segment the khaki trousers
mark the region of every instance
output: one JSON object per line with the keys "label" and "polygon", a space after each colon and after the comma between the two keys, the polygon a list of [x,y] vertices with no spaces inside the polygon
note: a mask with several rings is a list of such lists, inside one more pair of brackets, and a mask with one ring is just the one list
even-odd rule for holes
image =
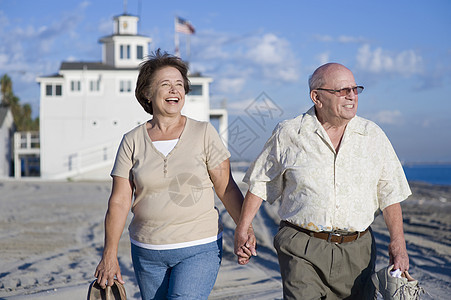
{"label": "khaki trousers", "polygon": [[332,243],[310,236],[291,227],[282,225],[274,239],[274,246],[277,250],[283,285],[284,300],[337,299],[373,299],[375,291],[370,278],[374,270],[376,255],[375,242],[371,231],[355,241],[341,244]]}

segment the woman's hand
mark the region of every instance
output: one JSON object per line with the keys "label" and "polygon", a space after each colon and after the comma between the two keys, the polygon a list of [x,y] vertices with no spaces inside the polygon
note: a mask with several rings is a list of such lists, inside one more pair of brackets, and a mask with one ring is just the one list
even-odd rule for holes
{"label": "woman's hand", "polygon": [[97,282],[102,288],[106,288],[107,285],[112,286],[116,277],[120,283],[124,284],[125,283],[122,278],[118,260],[116,256],[112,256],[110,257],[102,257],[102,259],[98,265],[95,272],[94,276],[97,278]]}
{"label": "woman's hand", "polygon": [[113,181],[112,192],[108,204],[108,209],[105,218],[105,241],[103,255],[101,260],[96,269],[94,275],[97,279],[97,283],[103,288],[107,286],[113,286],[115,276],[119,282],[123,284],[124,282],[122,279],[119,265],[117,257],[119,241],[125,225],[127,216],[130,209],[133,190],[133,183],[127,179],[116,176],[113,176]]}
{"label": "woman's hand", "polygon": [[256,240],[254,232],[251,225],[244,234],[237,229],[235,232],[235,239],[234,252],[238,257],[238,263],[242,265],[247,264],[252,256],[257,256],[256,247]]}

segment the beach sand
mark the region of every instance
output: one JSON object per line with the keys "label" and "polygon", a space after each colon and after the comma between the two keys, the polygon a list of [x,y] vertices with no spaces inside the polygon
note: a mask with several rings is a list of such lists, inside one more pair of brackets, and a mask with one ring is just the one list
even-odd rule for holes
{"label": "beach sand", "polygon": [[[93,274],[102,252],[104,235],[103,221],[111,186],[111,182],[59,182],[2,180],[0,186],[0,299],[86,299],[88,285],[94,279]],[[420,183],[411,183],[413,195],[402,204],[405,224],[404,228],[410,260],[410,274],[417,279],[427,292],[423,299],[448,299],[451,292],[451,186],[437,186]],[[246,266],[239,266],[233,253],[233,236],[234,224],[219,201],[217,201],[224,227],[224,257],[217,281],[209,299],[258,299],[265,300],[282,299],[282,289],[277,257],[271,242],[278,227],[277,207],[264,203],[254,222],[258,243],[258,255]],[[140,299],[132,268],[128,233],[125,229],[119,245],[119,259],[127,293],[128,299]],[[377,270],[388,264],[387,248],[389,237],[382,216],[378,216],[372,226],[378,246]],[[234,173],[237,183],[242,177],[241,173]],[[239,184],[244,192],[246,185]]]}

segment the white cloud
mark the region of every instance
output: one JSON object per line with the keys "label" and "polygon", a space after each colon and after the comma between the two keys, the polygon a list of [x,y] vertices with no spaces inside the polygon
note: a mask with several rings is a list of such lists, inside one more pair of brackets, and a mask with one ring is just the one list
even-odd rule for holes
{"label": "white cloud", "polygon": [[0,67],[1,65],[3,69],[4,64],[5,66],[8,61],[8,56],[6,54],[0,53]]}
{"label": "white cloud", "polygon": [[270,33],[260,37],[254,38],[246,55],[249,60],[254,62],[258,66],[259,66],[267,79],[276,80],[280,80],[288,82],[293,82],[299,79],[298,63],[288,41],[275,35],[275,34]]}
{"label": "white cloud", "polygon": [[[9,25],[9,20],[3,11],[0,10],[0,27],[3,28]],[[1,32],[1,28],[0,30]]]}
{"label": "white cloud", "polygon": [[110,18],[106,19],[101,19],[98,25],[97,29],[101,34],[106,35],[111,34],[113,29],[114,29],[112,26],[112,22]]}
{"label": "white cloud", "polygon": [[246,111],[244,109],[250,106],[254,103],[255,99],[247,99],[240,101],[228,102],[227,105],[227,109],[229,113],[229,114],[236,115],[247,115]]}
{"label": "white cloud", "polygon": [[398,53],[392,53],[388,51],[384,51],[381,47],[372,50],[368,44],[366,44],[359,48],[357,56],[357,63],[359,68],[372,73],[381,73],[385,72],[390,73],[396,73],[408,76],[422,73],[423,63],[422,57],[418,55],[412,50],[408,50]]}
{"label": "white cloud", "polygon": [[322,35],[316,34],[318,35],[314,35],[314,37],[317,41],[329,43],[336,42],[344,44],[353,43],[362,43],[366,41],[366,39],[362,37],[358,37],[343,35],[341,35],[337,37],[336,38],[329,35]]}
{"label": "white cloud", "polygon": [[84,9],[85,8],[86,8],[91,5],[91,2],[89,1],[82,1],[84,2],[80,3],[80,8]]}
{"label": "white cloud", "polygon": [[342,35],[338,37],[337,40],[340,43],[360,43],[365,42],[366,39],[361,37],[356,37],[350,36]]}
{"label": "white cloud", "polygon": [[37,112],[36,107],[38,107],[38,86],[35,81],[38,76],[47,75],[56,73],[65,52],[69,49],[73,53],[79,53],[81,48],[85,52],[87,47],[85,40],[80,47],[78,32],[84,18],[84,13],[89,2],[85,1],[73,9],[69,9],[50,19],[46,16],[35,16],[33,20],[24,20],[20,18],[13,19],[0,10],[0,75],[6,73],[12,78],[14,91],[23,103],[30,103],[33,107],[34,114]]}
{"label": "white cloud", "polygon": [[431,122],[432,124],[431,120],[427,119],[423,120],[423,121],[421,125],[423,128],[427,128],[431,127]]}
{"label": "white cloud", "polygon": [[66,60],[66,61],[71,62],[76,62],[77,60],[77,58],[71,55],[72,56],[68,56]]}
{"label": "white cloud", "polygon": [[328,35],[314,35],[314,37],[317,41],[324,42],[332,42],[334,41],[333,37],[332,37]]}
{"label": "white cloud", "polygon": [[239,36],[234,36],[225,33],[209,31],[201,32],[193,39],[192,48],[192,53],[196,56],[191,64],[193,72],[200,71],[204,74],[217,78],[223,78],[219,81],[213,82],[212,86],[216,92],[231,94],[239,94],[247,84],[252,81],[267,82],[269,81],[276,84],[295,82],[300,76],[300,64],[294,53],[289,42],[285,39],[272,33],[260,33],[246,34]]}
{"label": "white cloud", "polygon": [[322,65],[326,63],[330,62],[330,54],[328,50],[327,52],[319,53],[316,57],[319,62],[319,65]]}
{"label": "white cloud", "polygon": [[280,39],[274,34],[266,34],[262,37],[258,37],[253,40],[257,43],[255,45],[251,45],[251,48],[247,51],[248,58],[259,64],[264,65],[274,65],[278,64],[283,63],[284,58],[283,57],[286,48],[284,47],[289,46],[287,41]]}
{"label": "white cloud", "polygon": [[377,123],[382,124],[386,124],[390,125],[403,123],[402,122],[402,115],[400,111],[398,110],[392,111],[384,110],[386,111],[381,111],[375,114],[372,119]]}
{"label": "white cloud", "polygon": [[242,77],[239,77],[235,78],[223,78],[218,80],[216,84],[217,91],[221,93],[228,93],[232,91],[241,91],[246,83],[246,79]]}

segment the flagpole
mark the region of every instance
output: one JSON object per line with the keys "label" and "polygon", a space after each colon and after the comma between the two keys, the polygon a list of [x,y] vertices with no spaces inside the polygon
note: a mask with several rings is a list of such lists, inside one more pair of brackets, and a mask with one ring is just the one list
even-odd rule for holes
{"label": "flagpole", "polygon": [[186,35],[186,42],[187,44],[186,46],[187,58],[188,63],[190,59],[190,35]]}
{"label": "flagpole", "polygon": [[179,37],[178,33],[176,29],[177,23],[177,15],[174,20],[174,34],[175,52],[175,56],[180,57],[180,46]]}

